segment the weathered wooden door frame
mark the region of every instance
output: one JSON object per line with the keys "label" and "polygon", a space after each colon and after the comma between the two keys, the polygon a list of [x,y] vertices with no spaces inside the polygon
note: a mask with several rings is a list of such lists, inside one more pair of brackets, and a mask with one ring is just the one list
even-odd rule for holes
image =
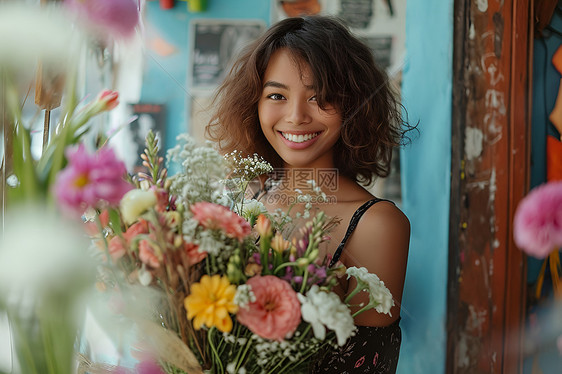
{"label": "weathered wooden door frame", "polygon": [[451,189],[447,325],[447,373],[522,373],[522,338],[525,316],[526,267],[525,256],[514,246],[512,225],[515,208],[528,189],[530,162],[530,137],[533,0],[493,1],[456,0],[454,10],[453,101]]}

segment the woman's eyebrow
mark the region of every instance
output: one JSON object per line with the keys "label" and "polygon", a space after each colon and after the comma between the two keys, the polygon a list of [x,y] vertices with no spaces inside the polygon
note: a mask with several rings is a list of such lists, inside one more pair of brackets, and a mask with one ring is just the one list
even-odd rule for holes
{"label": "woman's eyebrow", "polygon": [[[284,90],[289,90],[289,87],[286,85],[282,83],[275,81],[268,81],[264,83],[263,88],[271,87],[275,88],[286,89]],[[314,87],[311,85],[306,85],[305,88],[309,90],[313,90]]]}
{"label": "woman's eyebrow", "polygon": [[275,81],[268,81],[264,83],[263,88],[271,87],[275,88],[279,88],[287,90],[289,90],[289,87],[286,85],[282,83]]}

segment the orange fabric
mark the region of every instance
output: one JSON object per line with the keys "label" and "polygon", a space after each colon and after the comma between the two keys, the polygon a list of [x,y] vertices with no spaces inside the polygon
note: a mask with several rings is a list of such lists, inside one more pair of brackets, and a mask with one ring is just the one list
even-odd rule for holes
{"label": "orange fabric", "polygon": [[552,62],[555,68],[562,74],[562,46],[560,46],[556,51],[553,56],[552,58]]}
{"label": "orange fabric", "polygon": [[547,169],[547,181],[558,181],[562,180],[562,142],[558,140],[553,136],[547,136],[547,150],[546,154],[547,162],[546,161]]}
{"label": "orange fabric", "polygon": [[555,126],[558,131],[558,132],[562,134],[562,79],[559,86],[559,88],[558,95],[556,99],[554,107],[552,111],[549,116],[549,119],[554,126]]}

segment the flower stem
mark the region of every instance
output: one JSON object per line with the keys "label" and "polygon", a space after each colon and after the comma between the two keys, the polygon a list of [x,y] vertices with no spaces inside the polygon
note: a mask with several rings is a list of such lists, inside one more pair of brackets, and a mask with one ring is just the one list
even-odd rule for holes
{"label": "flower stem", "polygon": [[362,308],[353,314],[352,317],[354,318],[358,315],[364,312],[365,311],[369,310],[375,307],[376,306],[372,304],[374,303],[369,303]]}
{"label": "flower stem", "polygon": [[355,288],[351,293],[347,295],[344,301],[345,304],[349,304],[350,300],[358,293],[363,290],[363,288],[359,281]]}
{"label": "flower stem", "polygon": [[220,373],[224,373],[224,369],[219,355],[214,344],[212,335],[216,328],[215,327],[211,327],[208,332],[208,339],[209,345],[214,356],[212,360],[214,366],[215,362],[220,368]]}

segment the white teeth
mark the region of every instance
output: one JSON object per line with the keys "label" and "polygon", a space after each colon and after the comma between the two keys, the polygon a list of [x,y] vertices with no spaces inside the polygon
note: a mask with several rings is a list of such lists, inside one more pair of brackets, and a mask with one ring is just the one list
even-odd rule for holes
{"label": "white teeth", "polygon": [[286,139],[292,142],[299,143],[301,143],[310,140],[318,135],[320,133],[311,133],[303,135],[301,133],[300,135],[285,133],[282,132],[282,136]]}

